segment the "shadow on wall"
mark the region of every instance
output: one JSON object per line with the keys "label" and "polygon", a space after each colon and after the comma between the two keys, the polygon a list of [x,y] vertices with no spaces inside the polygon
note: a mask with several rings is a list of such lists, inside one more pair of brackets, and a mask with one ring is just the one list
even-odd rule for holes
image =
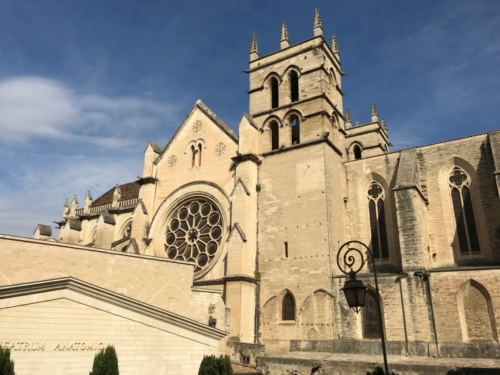
{"label": "shadow on wall", "polygon": [[486,369],[463,367],[465,368],[452,369],[447,372],[446,375],[499,375],[500,373],[500,369]]}

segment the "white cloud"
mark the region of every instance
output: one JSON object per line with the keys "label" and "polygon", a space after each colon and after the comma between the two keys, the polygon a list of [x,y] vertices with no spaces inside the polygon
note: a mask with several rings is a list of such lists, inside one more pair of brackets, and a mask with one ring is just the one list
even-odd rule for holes
{"label": "white cloud", "polygon": [[94,200],[111,188],[117,183],[121,184],[135,180],[136,176],[142,171],[142,160],[141,155],[133,155],[127,158],[122,158],[75,156],[63,160],[54,155],[50,160],[50,168],[44,168],[24,163],[17,172],[11,172],[6,176],[8,181],[0,184],[0,233],[31,237],[38,223],[52,225],[54,235],[56,234],[55,227],[52,221],[61,219],[62,209],[65,199],[71,200],[76,193],[82,208],[87,191],[91,190]]}
{"label": "white cloud", "polygon": [[171,123],[176,109],[173,105],[135,97],[106,97],[98,94],[80,95],[60,82],[40,77],[28,76],[8,79],[0,82],[0,142],[13,142],[28,141],[34,138],[68,139],[95,143],[102,146],[111,147],[120,147],[131,143],[130,138],[138,131],[165,123]]}
{"label": "white cloud", "polygon": [[73,93],[65,87],[57,82],[38,77],[20,77],[0,82],[0,136],[0,140],[7,141],[13,141],[24,140],[35,136],[52,137],[63,137],[68,135],[68,127],[78,115],[78,110],[74,105]]}

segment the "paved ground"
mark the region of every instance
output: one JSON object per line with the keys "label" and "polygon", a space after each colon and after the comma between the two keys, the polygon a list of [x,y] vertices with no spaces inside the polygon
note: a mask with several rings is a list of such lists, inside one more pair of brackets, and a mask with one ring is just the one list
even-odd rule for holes
{"label": "paved ground", "polygon": [[[359,354],[327,353],[323,352],[280,352],[266,351],[266,356],[258,359],[260,368],[269,374],[276,375],[304,374],[339,375],[364,375],[377,364],[383,364],[382,356]],[[479,358],[475,359],[465,358],[438,358],[403,356],[388,356],[389,370],[402,375],[500,375],[500,360]]]}
{"label": "paved ground", "polygon": [[[392,364],[425,365],[425,366],[432,365],[454,367],[500,368],[500,360],[496,359],[491,359],[477,358],[473,359],[469,358],[436,358],[424,357],[402,356],[388,356],[388,364]],[[319,361],[348,362],[383,363],[383,357],[379,356],[359,354],[328,353],[322,352],[286,352],[270,351],[266,350],[266,358],[283,358],[306,359]]]}

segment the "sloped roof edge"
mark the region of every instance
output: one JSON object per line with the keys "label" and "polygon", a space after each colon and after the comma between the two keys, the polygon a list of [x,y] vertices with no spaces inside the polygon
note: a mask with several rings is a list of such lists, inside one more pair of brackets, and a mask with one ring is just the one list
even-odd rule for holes
{"label": "sloped roof edge", "polygon": [[238,179],[231,193],[231,196],[233,196],[236,189],[239,183],[242,186],[245,192],[248,196],[250,196],[250,192],[249,191],[244,183],[241,178],[238,178]]}
{"label": "sloped roof edge", "polygon": [[247,119],[247,120],[250,124],[251,125],[256,129],[258,130],[258,127],[250,116],[246,113],[245,114],[244,112],[243,117]]}
{"label": "sloped roof edge", "polygon": [[200,110],[208,117],[225,133],[236,143],[238,143],[239,136],[212,111],[199,99],[198,99],[186,117],[182,122],[165,147],[158,157],[157,157],[154,164],[158,164],[163,157],[178,134],[183,128],[196,109]]}
{"label": "sloped roof edge", "polygon": [[231,230],[227,240],[228,242],[236,228],[243,242],[247,242],[247,240],[246,236],[244,232],[239,224],[235,222]]}
{"label": "sloped roof edge", "polygon": [[175,326],[203,335],[210,338],[220,340],[228,334],[220,329],[211,328],[207,325],[168,311],[123,295],[111,291],[72,277],[66,277],[62,278],[37,281],[4,286],[0,286],[0,299],[20,297],[33,294],[49,292],[61,290],[69,290],[110,304]]}

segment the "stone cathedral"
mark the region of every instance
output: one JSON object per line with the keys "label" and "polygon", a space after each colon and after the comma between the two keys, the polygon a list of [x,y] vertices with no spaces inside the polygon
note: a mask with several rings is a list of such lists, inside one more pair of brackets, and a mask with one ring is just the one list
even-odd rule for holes
{"label": "stone cathedral", "polygon": [[[40,300],[40,294],[59,292],[63,297],[42,302],[63,318],[65,311],[94,307],[102,314],[131,305],[122,319],[140,310],[158,325],[169,324],[207,341],[204,354],[230,352],[235,361],[254,361],[255,348],[277,351],[328,351],[350,353],[379,352],[381,335],[372,268],[368,263],[358,276],[368,288],[365,307],[358,314],[348,307],[341,289],[346,279],[336,263],[337,251],[348,240],[360,240],[370,247],[377,268],[387,347],[391,355],[500,358],[498,327],[500,320],[500,130],[390,153],[389,129],[372,104],[369,123],[353,123],[350,112],[343,107],[342,72],[337,38],[325,42],[320,14],[315,12],[312,38],[290,46],[286,23],[282,24],[279,51],[260,57],[256,35],[252,38],[249,59],[249,108],[234,131],[201,101],[197,101],[165,148],[151,141],[145,149],[143,171],[136,181],[116,186],[95,200],[89,192],[80,208],[77,198],[64,204],[58,240],[51,237],[51,227],[39,224],[33,240],[1,235],[0,253],[11,266],[0,265],[0,310],[0,319],[4,321],[17,309],[29,309],[20,299]],[[120,350],[132,350],[116,336],[106,339]],[[0,341],[12,340],[5,328],[0,322]],[[194,365],[184,373],[193,373],[201,357],[192,357]],[[151,374],[162,367],[160,358],[157,367],[151,367]],[[215,329],[207,321],[216,319]],[[142,332],[140,327],[128,332]],[[69,302],[77,300],[79,308]]]}

